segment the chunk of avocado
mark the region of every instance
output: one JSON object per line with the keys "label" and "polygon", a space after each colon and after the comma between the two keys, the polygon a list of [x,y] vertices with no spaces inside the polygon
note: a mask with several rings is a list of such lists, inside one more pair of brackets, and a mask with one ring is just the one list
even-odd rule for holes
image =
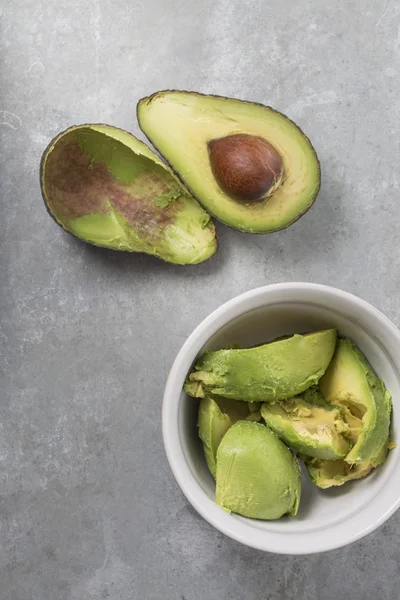
{"label": "chunk of avocado", "polygon": [[215,479],[216,474],[216,455],[218,447],[224,435],[232,425],[230,417],[220,409],[217,403],[210,397],[202,398],[199,404],[198,421],[198,428],[199,436],[202,441],[206,460],[209,470]]}
{"label": "chunk of avocado", "polygon": [[263,404],[261,410],[262,416],[267,424],[284,442],[298,451],[310,456],[322,459],[333,460],[346,456],[351,447],[349,427],[345,422],[340,409],[326,402],[320,393],[314,391],[313,396],[305,392],[302,396],[298,396],[272,404]]}
{"label": "chunk of avocado", "polygon": [[219,398],[214,399],[209,396],[200,400],[198,416],[198,426],[199,436],[203,443],[206,461],[210,471],[215,479],[216,473],[216,455],[218,447],[223,437],[229,428],[235,423],[240,420],[260,420],[261,416],[260,412],[251,412],[250,407],[244,402]]}
{"label": "chunk of avocado", "polygon": [[261,411],[262,402],[248,402],[249,412],[248,417],[247,415],[246,420],[252,421],[259,422],[262,420]]}
{"label": "chunk of avocado", "polygon": [[217,250],[215,228],[208,215],[195,199],[190,195],[166,164],[143,143],[127,132],[107,125],[82,125],[72,127],[52,140],[42,157],[40,178],[43,197],[49,213],[62,228],[79,238],[92,244],[118,250],[147,253],[176,264],[195,264],[209,259]]}
{"label": "chunk of avocado", "polygon": [[349,481],[364,478],[376,467],[383,463],[387,457],[388,449],[386,445],[381,448],[381,450],[378,455],[371,460],[364,460],[359,463],[351,465],[343,459],[337,460],[322,460],[301,455],[300,456],[304,461],[312,481],[319,487],[323,489],[342,485]]}
{"label": "chunk of avocado", "polygon": [[[391,397],[382,380],[380,380],[363,354],[354,343],[347,339],[339,339],[333,359],[325,374],[320,381],[320,389],[327,401],[338,406],[344,407],[348,410],[345,415],[356,439],[353,447],[345,458],[346,462],[351,465],[356,465],[366,461],[373,462],[381,455],[382,448],[386,446],[389,435],[389,431],[391,411]],[[358,422],[360,427],[357,432]]]}
{"label": "chunk of avocado", "polygon": [[297,334],[287,339],[247,349],[231,349],[205,352],[196,363],[185,384],[186,393],[195,397],[203,397],[207,394],[240,400],[272,402],[300,394],[313,385],[317,383],[327,368],[334,352],[336,340],[336,330],[332,329],[304,335]]}
{"label": "chunk of avocado", "polygon": [[167,90],[158,92],[139,101],[137,109],[138,118],[141,129],[169,163],[188,188],[210,212],[227,225],[244,232],[257,233],[274,232],[289,226],[304,214],[313,204],[320,188],[320,165],[315,151],[306,135],[286,116],[269,107],[248,101],[189,92]]}
{"label": "chunk of avocado", "polygon": [[224,436],[217,451],[216,490],[216,501],[224,509],[250,518],[271,520],[278,519],[284,515],[296,515],[300,501],[301,489],[300,470],[298,462],[288,447],[267,427],[259,423],[244,421],[237,421]]}

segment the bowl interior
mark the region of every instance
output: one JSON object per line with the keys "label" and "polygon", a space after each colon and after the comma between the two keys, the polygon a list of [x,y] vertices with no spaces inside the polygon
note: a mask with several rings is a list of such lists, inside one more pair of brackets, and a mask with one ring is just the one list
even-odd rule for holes
{"label": "bowl interior", "polygon": [[[279,336],[335,327],[340,334],[350,338],[360,347],[376,372],[385,382],[394,399],[400,398],[400,379],[390,351],[380,337],[375,325],[368,326],[362,319],[358,320],[325,305],[307,302],[280,302],[252,310],[234,319],[217,331],[200,351],[207,349],[218,349],[237,343],[244,348],[267,342]],[[299,511],[296,517],[279,519],[279,521],[261,521],[248,519],[230,514],[230,518],[246,523],[259,530],[278,533],[301,533],[305,534],[323,530],[352,517],[371,502],[384,486],[393,471],[397,460],[398,449],[391,451],[385,464],[375,470],[364,480],[350,482],[341,487],[322,490],[312,484],[304,467],[302,475],[302,497]],[[178,413],[179,433],[182,449],[187,463],[196,481],[209,498],[215,498],[215,483],[207,468],[201,443],[197,435],[197,417],[198,401],[181,392]],[[395,407],[392,422],[392,439],[397,439],[400,428],[399,417]]]}

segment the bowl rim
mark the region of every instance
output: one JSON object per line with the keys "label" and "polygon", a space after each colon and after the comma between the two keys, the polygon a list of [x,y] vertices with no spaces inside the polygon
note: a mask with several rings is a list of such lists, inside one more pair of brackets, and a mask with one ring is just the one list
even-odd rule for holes
{"label": "bowl rim", "polygon": [[[165,450],[172,473],[186,498],[201,516],[216,529],[236,541],[259,550],[280,554],[303,555],[324,552],[342,547],[352,543],[371,533],[383,524],[400,507],[400,492],[391,486],[388,478],[379,492],[384,508],[376,508],[375,496],[372,502],[360,510],[350,522],[346,519],[330,527],[331,536],[326,535],[326,529],[313,532],[313,541],[301,539],[306,537],[305,532],[273,532],[256,529],[248,520],[235,518],[221,509],[206,493],[196,480],[186,460],[179,434],[179,407],[184,379],[191,365],[201,349],[214,334],[231,321],[253,310],[268,305],[266,295],[277,293],[311,293],[315,292],[346,303],[369,316],[392,337],[396,345],[400,348],[400,330],[381,312],[369,303],[355,295],[335,287],[321,284],[302,282],[272,284],[255,288],[236,296],[218,307],[197,326],[188,337],[179,351],[171,367],[165,386],[162,408],[162,433]],[[400,365],[400,357],[396,364]]]}

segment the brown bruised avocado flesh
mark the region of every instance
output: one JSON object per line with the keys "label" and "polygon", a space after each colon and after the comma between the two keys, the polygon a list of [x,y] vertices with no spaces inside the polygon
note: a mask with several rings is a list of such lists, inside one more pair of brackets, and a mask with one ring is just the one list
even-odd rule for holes
{"label": "brown bruised avocado flesh", "polygon": [[63,228],[87,242],[119,250],[146,252],[168,261],[182,264],[199,262],[208,259],[217,249],[214,227],[207,214],[187,192],[166,165],[144,144],[128,133],[113,127],[102,125],[86,125],[71,128],[54,139],[44,154],[42,161],[41,174],[42,191],[46,205],[51,215]]}

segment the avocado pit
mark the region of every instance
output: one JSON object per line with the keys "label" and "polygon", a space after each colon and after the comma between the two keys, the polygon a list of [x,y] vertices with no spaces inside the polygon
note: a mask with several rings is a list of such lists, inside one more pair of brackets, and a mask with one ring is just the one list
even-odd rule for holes
{"label": "avocado pit", "polygon": [[257,202],[268,198],[279,186],[282,180],[284,168],[282,157],[273,145],[261,137],[247,134],[234,134],[222,138],[214,139],[208,142],[209,159],[213,174],[219,185],[225,193],[237,200],[244,202]]}

